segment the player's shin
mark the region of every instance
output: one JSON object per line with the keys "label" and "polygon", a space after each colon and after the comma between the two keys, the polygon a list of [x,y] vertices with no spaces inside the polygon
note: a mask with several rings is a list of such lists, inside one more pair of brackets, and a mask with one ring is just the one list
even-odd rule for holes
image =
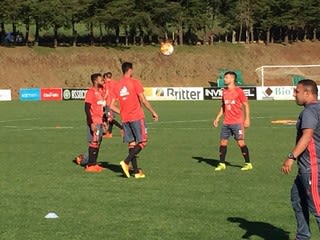
{"label": "player's shin", "polygon": [[227,146],[221,145],[220,144],[219,151],[219,155],[220,161],[221,163],[225,163],[225,159],[227,151]]}
{"label": "player's shin", "polygon": [[249,153],[248,147],[245,145],[241,147],[240,147],[242,154],[246,163],[249,163],[250,162]]}

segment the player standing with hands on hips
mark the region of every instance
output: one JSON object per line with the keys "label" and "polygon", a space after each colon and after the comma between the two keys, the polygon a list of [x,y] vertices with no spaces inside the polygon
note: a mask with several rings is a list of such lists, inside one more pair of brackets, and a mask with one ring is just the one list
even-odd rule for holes
{"label": "player standing with hands on hips", "polygon": [[299,81],[294,92],[296,104],[304,107],[298,118],[296,126],[297,133],[296,136],[296,144],[295,146],[284,161],[282,167],[282,172],[285,174],[290,174],[293,163],[297,162],[298,168],[298,173],[291,189],[291,201],[293,209],[295,213],[297,224],[296,240],[306,240],[310,239],[311,235],[309,223],[309,215],[310,211],[315,217],[320,230],[320,200],[319,189],[320,151],[320,104],[318,101],[318,90],[317,85],[313,80],[307,79]]}
{"label": "player standing with hands on hips", "polygon": [[222,171],[226,169],[225,159],[227,151],[228,139],[233,135],[237,143],[240,148],[245,161],[245,165],[240,169],[244,171],[251,170],[253,167],[250,161],[248,148],[245,143],[244,136],[244,128],[250,127],[250,111],[248,102],[247,98],[244,94],[243,90],[235,85],[236,79],[237,81],[237,76],[235,72],[229,71],[224,74],[224,82],[227,87],[223,89],[222,96],[222,104],[220,109],[216,117],[213,121],[213,126],[218,127],[219,122],[220,118],[224,115],[223,125],[221,129],[220,138],[220,148],[219,146],[220,161],[218,165],[215,169],[215,171]]}
{"label": "player standing with hands on hips", "polygon": [[127,178],[130,178],[129,165],[131,162],[133,169],[135,178],[145,178],[145,174],[138,167],[137,160],[137,156],[147,143],[147,133],[143,108],[143,106],[151,113],[154,121],[158,121],[158,114],[153,109],[151,105],[147,100],[145,96],[143,87],[139,80],[132,78],[133,68],[133,64],[129,62],[124,62],[122,65],[122,69],[123,77],[118,82],[114,88],[114,98],[111,102],[111,109],[115,108],[115,101],[118,100],[120,108],[120,114],[123,125],[124,135],[124,140],[128,145],[128,154],[124,161],[119,162]]}

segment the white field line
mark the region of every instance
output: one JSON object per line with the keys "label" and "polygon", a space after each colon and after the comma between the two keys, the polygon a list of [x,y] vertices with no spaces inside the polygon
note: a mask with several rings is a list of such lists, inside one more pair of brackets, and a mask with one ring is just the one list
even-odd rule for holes
{"label": "white field line", "polygon": [[[151,125],[156,125],[180,123],[187,123],[206,122],[210,123],[207,127],[203,126],[193,127],[161,127],[161,129],[166,130],[174,130],[172,129],[179,130],[201,130],[201,129],[205,130],[212,129],[212,130],[216,129],[211,126],[212,119],[205,119],[207,120],[201,119],[203,120],[192,120],[170,121],[166,121],[152,122],[148,122],[147,125],[148,129],[160,129],[156,127],[148,127]],[[10,125],[6,125],[4,126],[0,126],[0,127],[17,131],[22,131],[43,130],[52,130],[78,129],[85,128],[85,125],[81,126],[41,126],[43,127],[37,126],[27,126],[29,127],[23,126]],[[12,120],[0,121],[0,123],[8,122],[21,121],[31,121],[39,119],[40,118],[35,118],[31,119],[20,119]],[[259,117],[254,117],[250,119],[270,119],[274,117],[268,116],[261,116]],[[264,127],[250,127],[253,128],[283,128],[283,126],[266,126]]]}
{"label": "white field line", "polygon": [[0,123],[16,122],[27,121],[31,121],[38,120],[41,118],[28,118],[24,119],[16,119],[4,120],[0,120]]}
{"label": "white field line", "polygon": [[60,130],[69,129],[74,129],[74,127],[73,126],[59,127],[61,126],[53,127],[40,127],[36,126],[30,127],[12,126],[2,126],[2,128],[13,129],[11,130],[18,131],[24,131],[41,130],[58,130],[62,129]]}
{"label": "white field line", "polygon": [[[209,119],[203,120],[205,119],[199,120],[187,120],[171,121],[161,121],[161,118],[159,122],[150,122],[146,123],[149,125],[150,124],[166,124],[179,123],[183,123],[200,122],[211,122],[212,120],[213,119]],[[253,117],[250,119],[270,119],[274,117],[269,116],[262,116],[260,117]]]}

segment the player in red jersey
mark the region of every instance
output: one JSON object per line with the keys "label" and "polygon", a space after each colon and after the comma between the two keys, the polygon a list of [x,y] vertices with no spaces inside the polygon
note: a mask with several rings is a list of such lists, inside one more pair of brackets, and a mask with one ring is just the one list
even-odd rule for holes
{"label": "player in red jersey", "polygon": [[104,111],[104,118],[103,116],[104,123],[107,129],[106,129],[104,134],[103,137],[110,138],[112,138],[112,134],[113,126],[117,126],[120,130],[121,136],[123,136],[123,129],[122,124],[118,122],[115,118],[115,112],[110,109],[111,100],[112,100],[113,89],[114,87],[117,83],[116,81],[112,79],[112,72],[108,72],[103,74],[104,82],[104,88],[106,95],[106,105]]}
{"label": "player in red jersey", "polygon": [[128,145],[128,151],[129,153],[125,160],[120,162],[120,164],[127,178],[130,178],[129,165],[131,162],[133,169],[135,178],[144,178],[145,176],[141,169],[138,168],[137,159],[136,157],[141,150],[147,145],[147,133],[143,108],[143,105],[152,115],[153,120],[158,121],[158,114],[153,109],[151,105],[147,100],[145,96],[143,87],[140,81],[132,78],[133,66],[131,62],[123,62],[122,67],[123,76],[114,88],[114,98],[111,103],[111,108],[113,109],[117,106],[114,106],[116,98],[119,102],[120,108],[120,114],[123,125],[124,133],[124,140]]}
{"label": "player in red jersey", "polygon": [[247,98],[244,94],[243,90],[235,85],[236,80],[237,76],[235,72],[229,71],[224,74],[224,82],[227,87],[223,89],[222,100],[222,105],[216,117],[213,121],[213,126],[218,127],[219,119],[224,115],[223,125],[221,129],[220,140],[220,145],[219,149],[220,155],[220,160],[219,164],[215,169],[215,171],[221,171],[226,169],[225,159],[227,151],[228,139],[233,135],[237,143],[240,148],[245,161],[245,165],[240,169],[244,171],[253,169],[249,156],[249,152],[248,148],[245,143],[244,136],[244,128],[250,127],[250,111],[248,102]]}
{"label": "player in red jersey", "polygon": [[88,156],[81,154],[75,159],[75,163],[85,167],[85,171],[90,172],[100,172],[104,169],[97,164],[97,160],[100,146],[102,140],[103,128],[103,124],[102,120],[104,112],[103,109],[106,104],[104,91],[103,89],[104,79],[100,73],[95,73],[91,75],[92,87],[88,89],[85,98],[85,109],[87,125],[87,134],[89,146],[88,147]]}

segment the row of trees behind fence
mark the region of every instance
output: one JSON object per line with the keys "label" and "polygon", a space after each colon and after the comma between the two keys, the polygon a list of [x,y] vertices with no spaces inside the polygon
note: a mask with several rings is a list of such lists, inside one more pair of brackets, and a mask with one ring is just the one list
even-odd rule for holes
{"label": "row of trees behind fence", "polygon": [[[314,0],[184,0],[0,0],[0,36],[4,42],[7,32],[12,32],[12,39],[6,39],[14,45],[17,40],[17,26],[23,25],[23,37],[18,39],[24,44],[31,42],[36,45],[44,39],[40,32],[45,31],[52,31],[51,44],[56,48],[61,41],[74,46],[81,43],[92,44],[104,44],[145,45],[169,39],[180,45],[187,44],[211,44],[222,41],[227,42],[242,42],[251,43],[261,41],[266,43],[281,42],[287,43],[295,41],[316,40],[319,36],[318,28],[320,23],[319,13],[320,9],[320,0]],[[79,32],[78,25],[86,26],[86,33]],[[69,38],[65,34],[66,30],[70,32]]]}

